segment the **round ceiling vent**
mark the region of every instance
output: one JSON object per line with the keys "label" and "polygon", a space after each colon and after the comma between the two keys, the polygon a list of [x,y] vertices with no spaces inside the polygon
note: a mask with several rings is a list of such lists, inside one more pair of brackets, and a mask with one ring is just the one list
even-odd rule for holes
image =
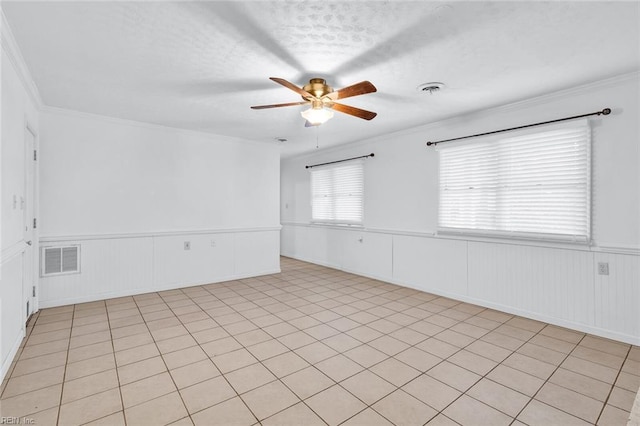
{"label": "round ceiling vent", "polygon": [[416,90],[419,92],[432,94],[440,91],[444,89],[445,88],[445,84],[440,82],[428,82],[417,86]]}

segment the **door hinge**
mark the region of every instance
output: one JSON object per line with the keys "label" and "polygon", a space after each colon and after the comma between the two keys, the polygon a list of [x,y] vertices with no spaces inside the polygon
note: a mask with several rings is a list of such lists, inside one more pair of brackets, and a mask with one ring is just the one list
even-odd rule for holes
{"label": "door hinge", "polygon": [[33,229],[36,229],[37,227],[37,220],[35,217],[33,220]]}
{"label": "door hinge", "polygon": [[35,297],[36,295],[36,288],[34,285],[32,288],[32,297]]}
{"label": "door hinge", "polygon": [[34,150],[33,155],[33,160],[36,161],[37,161],[37,150]]}

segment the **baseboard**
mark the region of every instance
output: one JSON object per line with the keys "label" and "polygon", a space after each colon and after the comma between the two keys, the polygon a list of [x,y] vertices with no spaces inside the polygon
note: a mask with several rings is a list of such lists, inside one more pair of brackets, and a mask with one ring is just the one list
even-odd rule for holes
{"label": "baseboard", "polygon": [[204,282],[193,282],[165,285],[165,286],[141,288],[121,291],[109,292],[82,296],[71,298],[57,300],[43,301],[39,301],[39,309],[49,308],[74,304],[84,303],[96,301],[137,295],[198,286],[223,283],[224,282],[257,277],[267,275],[276,274],[281,272],[280,268],[271,269],[245,274],[236,274],[228,276],[220,277]]}
{"label": "baseboard", "polygon": [[308,258],[298,256],[291,254],[281,253],[281,256],[314,264],[347,272],[338,265],[336,265]]}
{"label": "baseboard", "polygon": [[7,357],[2,363],[0,374],[0,384],[3,381],[11,366],[14,359],[20,348],[21,343],[25,336],[25,331],[24,329],[19,333],[18,337],[14,343],[12,348]]}
{"label": "baseboard", "polygon": [[346,272],[416,290],[484,307],[519,316],[586,333],[634,345],[640,345],[640,336],[635,336],[617,332],[582,323],[573,322],[558,318],[523,310],[500,304],[455,293],[446,292],[439,289],[424,288],[399,281],[389,277],[378,276],[357,271],[335,265],[326,265],[322,263],[288,254],[282,254],[285,256],[304,261],[340,270]]}
{"label": "baseboard", "polygon": [[640,345],[640,337],[617,332],[597,327],[582,323],[574,322],[529,311],[518,309],[513,307],[454,293],[450,293],[435,289],[426,289],[404,283],[396,282],[393,280],[388,282],[405,287],[464,302],[527,318],[570,329],[634,345]]}

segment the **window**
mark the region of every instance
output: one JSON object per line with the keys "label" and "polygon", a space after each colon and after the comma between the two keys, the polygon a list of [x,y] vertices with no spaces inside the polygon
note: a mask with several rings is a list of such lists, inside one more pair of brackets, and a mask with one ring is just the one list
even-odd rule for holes
{"label": "window", "polygon": [[364,184],[363,161],[358,160],[327,166],[311,168],[312,221],[322,223],[351,224],[362,224],[363,216],[363,188]]}
{"label": "window", "polygon": [[590,129],[587,120],[549,127],[545,131],[499,139],[491,138],[469,143],[452,144],[439,148],[440,159],[439,206],[439,231],[444,232],[475,233],[510,237],[552,239],[587,242],[590,237]]}

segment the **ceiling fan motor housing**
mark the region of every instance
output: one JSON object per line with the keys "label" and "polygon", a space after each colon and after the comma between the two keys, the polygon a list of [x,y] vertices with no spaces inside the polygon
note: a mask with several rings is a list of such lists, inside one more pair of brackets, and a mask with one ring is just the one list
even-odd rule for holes
{"label": "ceiling fan motor housing", "polygon": [[[321,98],[321,97],[333,92],[333,89],[327,85],[325,80],[320,78],[312,78],[307,85],[303,86],[303,90],[313,95],[317,98]],[[308,99],[303,97],[303,99],[308,100]]]}

